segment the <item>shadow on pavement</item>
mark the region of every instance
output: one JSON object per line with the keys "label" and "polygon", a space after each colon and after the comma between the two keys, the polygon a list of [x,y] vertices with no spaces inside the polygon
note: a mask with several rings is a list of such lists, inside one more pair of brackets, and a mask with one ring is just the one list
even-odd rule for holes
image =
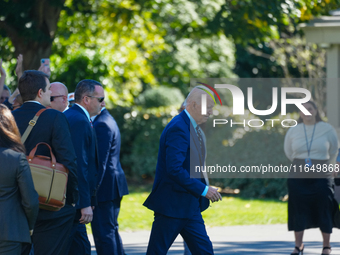
{"label": "shadow on pavement", "polygon": [[[293,251],[294,243],[285,241],[265,241],[261,242],[214,242],[214,254],[233,255],[258,255],[262,254],[271,255],[289,255]],[[127,255],[145,255],[147,246],[144,244],[128,244],[123,246]],[[308,255],[317,254],[321,254],[322,242],[305,242],[305,247],[304,254],[310,254]],[[167,253],[170,255],[183,255],[183,243],[174,243],[169,252]],[[340,242],[332,242],[332,246],[334,247],[332,254],[338,254],[340,250]],[[93,250],[91,255],[95,255],[97,253]],[[337,251],[337,253],[335,253],[335,247]],[[94,245],[92,248],[94,249]]]}

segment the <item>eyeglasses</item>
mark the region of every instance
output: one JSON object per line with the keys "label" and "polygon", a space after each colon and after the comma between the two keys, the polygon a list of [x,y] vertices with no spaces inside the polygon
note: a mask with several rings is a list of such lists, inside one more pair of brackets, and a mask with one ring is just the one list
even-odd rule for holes
{"label": "eyeglasses", "polygon": [[96,98],[100,104],[101,103],[104,101],[105,97],[98,97],[92,96],[88,96],[86,97]]}
{"label": "eyeglasses", "polygon": [[51,96],[50,99],[51,102],[54,101],[55,98],[60,97],[64,97],[64,95],[58,95],[56,96]]}

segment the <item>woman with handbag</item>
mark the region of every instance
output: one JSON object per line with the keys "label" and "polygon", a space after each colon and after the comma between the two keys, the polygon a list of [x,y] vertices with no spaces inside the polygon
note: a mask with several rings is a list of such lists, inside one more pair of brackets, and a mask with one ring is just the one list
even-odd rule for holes
{"label": "woman with handbag", "polygon": [[330,239],[333,225],[332,218],[333,198],[334,200],[333,182],[334,164],[338,149],[338,141],[336,133],[333,127],[329,124],[322,121],[317,108],[314,102],[310,101],[302,105],[308,110],[311,115],[306,115],[302,112],[300,112],[299,124],[289,129],[286,135],[284,145],[285,154],[292,162],[288,182],[287,180],[289,197],[288,204],[288,227],[289,231],[294,231],[295,235],[295,247],[292,255],[298,255],[303,254],[304,247],[303,240],[304,229],[313,228],[320,228],[323,240],[323,245],[322,254],[331,254]]}
{"label": "woman with handbag", "polygon": [[38,195],[35,190],[29,166],[24,153],[25,149],[20,140],[20,135],[16,124],[10,110],[5,106],[0,103],[0,224],[1,228],[0,235],[0,254],[5,255],[17,255],[21,254],[21,247],[22,243],[31,243],[30,235],[32,234],[34,225],[38,214],[39,206]]}

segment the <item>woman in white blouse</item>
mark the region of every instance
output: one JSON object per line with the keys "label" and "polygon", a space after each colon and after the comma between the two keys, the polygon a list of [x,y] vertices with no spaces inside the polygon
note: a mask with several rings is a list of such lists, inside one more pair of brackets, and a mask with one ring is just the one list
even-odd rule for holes
{"label": "woman in white blouse", "polygon": [[288,207],[288,229],[295,232],[295,247],[292,255],[298,255],[303,254],[304,245],[303,240],[304,229],[319,227],[322,233],[323,243],[322,255],[331,253],[330,242],[330,235],[332,232],[332,202],[334,193],[332,188],[333,182],[331,168],[329,169],[327,164],[333,164],[333,169],[338,149],[338,141],[336,133],[333,127],[329,124],[322,121],[320,117],[316,106],[314,102],[310,101],[302,105],[313,115],[304,115],[301,111],[298,125],[289,129],[285,137],[284,148],[286,156],[292,161],[292,165],[289,178],[287,183],[289,196]]}

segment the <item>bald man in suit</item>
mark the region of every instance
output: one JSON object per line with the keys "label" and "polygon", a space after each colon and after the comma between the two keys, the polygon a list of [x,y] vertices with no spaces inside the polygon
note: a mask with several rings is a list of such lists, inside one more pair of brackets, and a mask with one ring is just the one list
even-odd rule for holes
{"label": "bald man in suit", "polygon": [[[213,99],[203,90],[199,87],[195,87],[187,97],[186,102],[185,110],[171,120],[164,130],[161,136],[156,170],[156,174],[152,192],[144,203],[146,207],[154,211],[155,215],[147,251],[147,255],[156,255],[166,254],[171,245],[179,234],[183,237],[191,252],[196,255],[202,254],[213,254],[213,249],[212,244],[207,234],[201,212],[207,209],[209,205],[209,199],[212,203],[223,199],[216,189],[210,186],[207,177],[199,173],[195,173],[195,166],[203,166],[205,159],[205,147],[203,139],[202,131],[198,125],[205,123],[211,114],[214,103]],[[201,95],[207,94],[207,115],[201,115]]]}

